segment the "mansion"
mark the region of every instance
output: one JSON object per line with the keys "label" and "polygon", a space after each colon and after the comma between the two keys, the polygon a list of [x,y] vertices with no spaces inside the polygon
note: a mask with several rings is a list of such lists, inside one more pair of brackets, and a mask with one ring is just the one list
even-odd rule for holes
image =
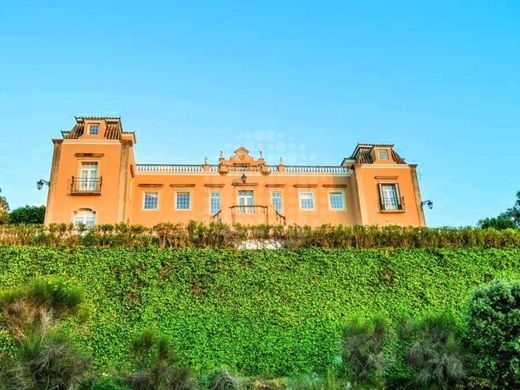
{"label": "mansion", "polygon": [[135,133],[124,131],[120,117],[77,117],[74,127],[69,131],[63,131],[61,139],[53,139],[54,146],[45,223],[70,223],[86,225],[124,223],[152,226],[161,222],[184,223],[192,220],[206,222],[217,221],[232,224],[337,225],[387,225],[424,226],[425,222],[415,164],[408,164],[389,144],[358,144],[350,156],[333,166],[317,165],[287,165],[283,162],[273,165],[266,162],[261,153],[256,159],[245,147],[240,147],[227,159],[222,152],[216,164],[211,164],[206,160],[198,164],[146,164],[136,163],[133,149],[136,142]]}

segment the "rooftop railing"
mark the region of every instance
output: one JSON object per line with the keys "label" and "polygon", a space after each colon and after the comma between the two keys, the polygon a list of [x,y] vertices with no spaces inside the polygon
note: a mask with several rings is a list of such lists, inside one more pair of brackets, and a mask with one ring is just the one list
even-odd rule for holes
{"label": "rooftop railing", "polygon": [[[137,164],[136,167],[137,172],[148,173],[187,173],[204,172],[204,165],[192,164]],[[299,173],[297,174],[314,173],[347,174],[350,168],[339,166],[302,165],[285,165],[285,173]],[[235,166],[229,168],[229,172],[259,172],[262,170],[257,166]],[[280,165],[267,165],[269,173],[283,173]],[[209,172],[215,173],[219,171],[219,165],[209,165]]]}
{"label": "rooftop railing", "polygon": [[203,165],[189,164],[137,164],[136,166],[137,172],[203,172]]}
{"label": "rooftop railing", "polygon": [[348,167],[336,166],[325,166],[303,165],[285,165],[285,172],[290,173],[335,173],[339,174],[344,173],[348,173],[349,171]]}

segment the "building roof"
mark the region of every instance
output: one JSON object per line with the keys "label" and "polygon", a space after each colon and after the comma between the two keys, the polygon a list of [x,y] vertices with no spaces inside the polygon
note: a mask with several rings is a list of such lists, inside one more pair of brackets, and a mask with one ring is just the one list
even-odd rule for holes
{"label": "building roof", "polygon": [[377,147],[386,148],[390,148],[393,161],[399,164],[406,164],[405,160],[393,149],[394,145],[392,144],[377,144],[359,143],[356,147],[350,158],[356,162],[354,163],[366,164],[370,164],[374,162],[372,155],[373,148]]}
{"label": "building roof", "polygon": [[85,121],[97,120],[101,120],[106,122],[106,128],[104,138],[111,140],[117,140],[121,139],[122,134],[126,134],[128,132],[124,132],[122,124],[120,117],[95,117],[75,117],[76,123],[74,127],[70,131],[66,131],[62,132],[64,139],[77,139],[83,135],[85,126]]}

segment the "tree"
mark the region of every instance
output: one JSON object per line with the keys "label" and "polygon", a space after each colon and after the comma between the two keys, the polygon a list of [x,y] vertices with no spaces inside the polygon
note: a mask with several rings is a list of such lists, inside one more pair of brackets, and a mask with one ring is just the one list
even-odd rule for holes
{"label": "tree", "polygon": [[472,356],[472,362],[476,375],[489,379],[499,388],[515,389],[520,388],[520,281],[509,283],[496,283],[479,289],[473,294],[468,306],[468,318],[465,339]]}
{"label": "tree", "polygon": [[520,229],[520,191],[518,191],[516,195],[516,201],[512,208],[510,208],[496,217],[488,218],[479,221],[478,226],[485,229],[488,228],[494,228],[498,230],[508,229],[506,228]]}
{"label": "tree", "polygon": [[2,190],[0,188],[0,225],[9,223],[9,205],[5,197],[6,196],[1,195]]}
{"label": "tree", "polygon": [[9,215],[9,222],[12,224],[43,224],[45,216],[45,206],[31,206],[27,205],[13,210]]}

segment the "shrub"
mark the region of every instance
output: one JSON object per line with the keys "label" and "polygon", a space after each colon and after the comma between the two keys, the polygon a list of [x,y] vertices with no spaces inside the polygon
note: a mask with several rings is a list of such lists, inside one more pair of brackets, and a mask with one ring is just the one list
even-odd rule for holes
{"label": "shrub", "polygon": [[73,347],[71,339],[64,335],[42,329],[27,335],[19,341],[19,350],[18,365],[25,381],[25,388],[43,390],[67,390],[75,387],[82,382],[90,365],[89,359]]}
{"label": "shrub", "polygon": [[352,380],[360,384],[379,384],[385,370],[387,363],[384,353],[384,347],[388,340],[386,320],[381,319],[377,319],[373,321],[363,323],[355,321],[349,324],[344,333],[341,348],[342,357],[348,372]]}
{"label": "shrub", "polygon": [[211,390],[240,390],[244,389],[244,380],[234,375],[230,374],[228,370],[220,370],[210,375],[209,382],[210,383],[208,388]]}
{"label": "shrub", "polygon": [[14,388],[37,389],[50,389],[63,390],[72,388],[82,381],[89,367],[89,360],[73,346],[70,336],[59,329],[60,322],[75,314],[83,300],[83,296],[81,290],[71,286],[60,278],[47,278],[30,283],[27,287],[8,290],[0,296],[0,308],[4,324],[14,338],[17,349],[14,358],[9,359],[6,365],[8,369],[0,374],[7,382],[18,383]]}
{"label": "shrub", "polygon": [[164,390],[168,389],[183,390],[188,390],[195,389],[195,385],[190,370],[180,366],[172,347],[167,339],[163,337],[158,337],[152,330],[147,330],[132,342],[131,352],[133,359],[133,365],[136,371],[128,375],[126,381],[129,387],[135,390]]}
{"label": "shrub", "polygon": [[465,338],[472,355],[472,362],[477,375],[489,379],[499,388],[520,388],[520,281],[509,283],[502,282],[478,289],[469,301],[467,326]]}
{"label": "shrub", "polygon": [[440,387],[444,389],[451,388],[465,377],[464,360],[460,339],[460,332],[453,319],[447,314],[440,315],[428,315],[419,321],[401,320],[399,326],[400,340],[405,342],[405,359],[414,372],[414,380],[417,385]]}
{"label": "shrub", "polygon": [[21,245],[63,247],[111,247],[144,248],[148,247],[175,248],[193,247],[200,248],[234,248],[245,240],[275,240],[284,247],[294,250],[305,247],[367,249],[384,248],[444,248],[448,249],[461,248],[520,248],[520,229],[497,230],[493,229],[461,228],[422,228],[391,226],[341,226],[323,225],[318,227],[300,226],[261,225],[253,226],[236,225],[232,226],[221,223],[206,224],[192,221],[186,225],[182,224],[163,223],[150,228],[138,225],[98,225],[89,230],[84,225],[79,229],[67,224],[35,225],[13,225],[0,227],[0,245]]}

